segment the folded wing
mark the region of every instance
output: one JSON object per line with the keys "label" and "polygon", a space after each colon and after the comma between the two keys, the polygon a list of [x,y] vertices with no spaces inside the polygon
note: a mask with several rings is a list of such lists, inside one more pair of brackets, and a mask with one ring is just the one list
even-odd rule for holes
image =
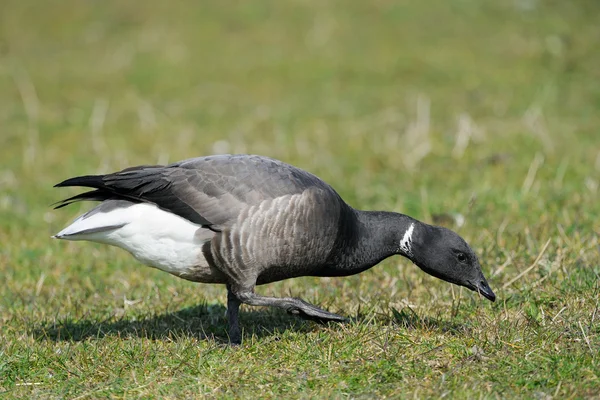
{"label": "folded wing", "polygon": [[164,166],[141,166],[106,175],[89,175],[68,179],[56,185],[57,187],[70,186],[82,186],[96,189],[65,199],[56,206],[62,207],[77,201],[88,200],[101,201],[111,199],[125,199],[136,202],[148,202],[197,224],[219,231],[237,217],[243,208],[257,204],[266,199],[302,192],[308,188],[316,186],[333,194],[333,189],[314,175],[284,163],[260,156],[238,156],[225,155],[196,158]]}

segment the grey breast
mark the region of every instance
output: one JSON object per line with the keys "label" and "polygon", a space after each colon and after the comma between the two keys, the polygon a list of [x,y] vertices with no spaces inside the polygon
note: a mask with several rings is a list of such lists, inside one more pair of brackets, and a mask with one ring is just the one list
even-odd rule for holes
{"label": "grey breast", "polygon": [[338,233],[338,223],[340,211],[340,204],[326,192],[318,188],[310,188],[298,194],[287,195],[265,200],[255,205],[245,208],[239,215],[236,221],[215,240],[213,248],[230,268],[249,269],[254,271],[259,284],[306,275],[311,275],[324,264],[332,249]]}

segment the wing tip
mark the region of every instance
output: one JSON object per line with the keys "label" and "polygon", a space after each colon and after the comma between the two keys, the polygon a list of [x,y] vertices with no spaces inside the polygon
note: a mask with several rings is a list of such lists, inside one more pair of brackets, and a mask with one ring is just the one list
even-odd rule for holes
{"label": "wing tip", "polygon": [[104,175],[83,175],[85,176],[80,176],[67,179],[54,185],[54,187],[60,187],[79,186],[95,188],[99,188],[103,187],[103,181]]}

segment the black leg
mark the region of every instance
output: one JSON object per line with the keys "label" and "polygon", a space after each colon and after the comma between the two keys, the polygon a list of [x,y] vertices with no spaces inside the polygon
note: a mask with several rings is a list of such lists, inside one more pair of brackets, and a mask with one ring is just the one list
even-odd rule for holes
{"label": "black leg", "polygon": [[280,298],[261,296],[249,290],[245,290],[241,291],[236,291],[236,296],[242,303],[255,306],[271,306],[281,308],[292,314],[297,315],[303,318],[320,322],[334,321],[339,322],[347,321],[347,318],[341,316],[321,309],[303,300],[296,298]]}
{"label": "black leg", "polygon": [[227,316],[229,328],[229,339],[231,344],[236,345],[241,344],[241,331],[239,323],[239,309],[241,302],[235,295],[232,291],[230,286],[227,285],[228,292],[227,301]]}

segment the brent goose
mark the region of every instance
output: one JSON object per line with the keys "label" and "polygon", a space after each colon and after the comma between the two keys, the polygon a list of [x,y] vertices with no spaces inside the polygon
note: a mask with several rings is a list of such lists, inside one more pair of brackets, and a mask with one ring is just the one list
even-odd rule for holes
{"label": "brent goose", "polygon": [[225,284],[228,290],[227,311],[230,342],[239,344],[242,338],[237,314],[241,303],[257,306],[275,306],[308,319],[320,321],[345,321],[344,317],[318,308],[300,299],[267,297],[254,293],[254,286],[301,276],[346,276],[359,273],[396,254],[406,257],[428,274],[478,292],[491,301],[495,301],[495,295],[486,281],[475,253],[459,235],[448,229],[427,224],[405,215],[393,212],[357,210],[346,204],[334,189],[316,176],[280,161],[256,155],[217,155],[190,159],[165,166],[137,166],[110,174],[81,176],[65,180],[55,187],[80,186],[95,189],[58,202],[56,209],[81,200],[101,201],[100,205],[76,219],[73,223],[54,236],[59,239],[92,241],[117,246],[128,251],[140,262],[194,282]]}

